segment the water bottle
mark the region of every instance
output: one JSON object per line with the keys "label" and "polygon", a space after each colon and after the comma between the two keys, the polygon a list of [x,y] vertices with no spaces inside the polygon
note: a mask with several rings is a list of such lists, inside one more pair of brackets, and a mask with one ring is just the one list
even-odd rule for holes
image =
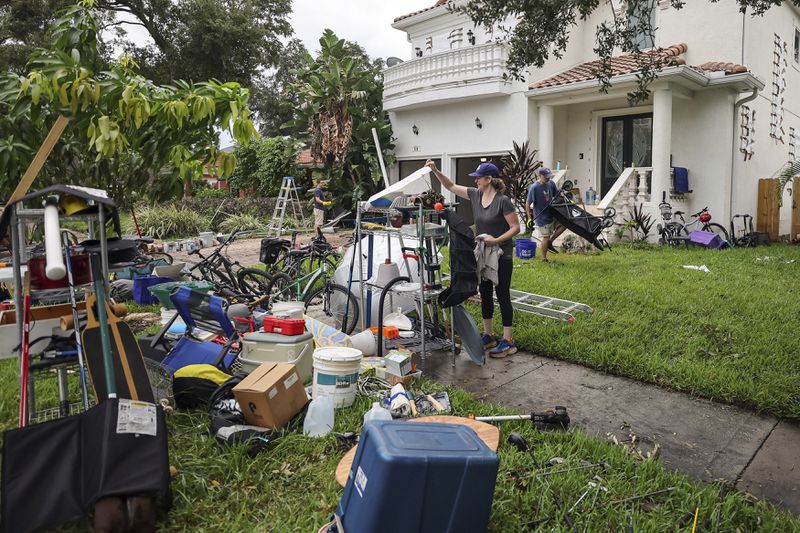
{"label": "water bottle", "polygon": [[391,414],[388,410],[384,408],[377,402],[373,402],[372,408],[364,414],[364,423],[374,420],[392,420]]}
{"label": "water bottle", "polygon": [[304,434],[311,437],[321,437],[326,435],[332,430],[334,423],[334,405],[332,400],[327,397],[320,397],[312,400],[310,404],[304,421],[303,430]]}
{"label": "water bottle", "polygon": [[590,186],[586,192],[586,204],[589,205],[594,205],[596,197],[596,193],[592,187]]}

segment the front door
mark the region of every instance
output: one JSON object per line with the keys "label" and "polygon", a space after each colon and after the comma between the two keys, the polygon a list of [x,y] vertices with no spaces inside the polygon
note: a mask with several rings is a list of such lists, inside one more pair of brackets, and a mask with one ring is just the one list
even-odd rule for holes
{"label": "front door", "polygon": [[600,191],[602,197],[606,195],[625,168],[634,167],[649,167],[652,163],[652,113],[615,117],[608,117],[603,119],[602,128],[602,163]]}

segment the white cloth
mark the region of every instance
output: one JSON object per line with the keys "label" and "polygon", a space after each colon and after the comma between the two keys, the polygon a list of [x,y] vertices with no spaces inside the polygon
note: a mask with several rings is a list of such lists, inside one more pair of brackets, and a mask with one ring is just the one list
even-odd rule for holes
{"label": "white cloth", "polygon": [[487,246],[484,241],[488,234],[481,234],[476,237],[476,247],[474,252],[477,263],[477,269],[480,280],[490,280],[495,286],[499,283],[498,270],[500,257],[503,253],[502,249],[497,245]]}

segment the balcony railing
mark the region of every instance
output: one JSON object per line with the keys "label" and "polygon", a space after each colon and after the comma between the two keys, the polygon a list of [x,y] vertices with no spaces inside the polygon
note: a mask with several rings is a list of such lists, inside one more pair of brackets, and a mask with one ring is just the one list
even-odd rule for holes
{"label": "balcony railing", "polygon": [[388,99],[427,89],[456,85],[480,81],[503,81],[507,56],[507,49],[503,44],[489,43],[481,45],[470,46],[434,54],[402,63],[384,70],[384,98]]}

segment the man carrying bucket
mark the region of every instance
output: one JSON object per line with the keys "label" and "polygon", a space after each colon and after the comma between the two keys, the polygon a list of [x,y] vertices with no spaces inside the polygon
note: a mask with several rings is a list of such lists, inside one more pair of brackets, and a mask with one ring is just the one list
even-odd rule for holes
{"label": "man carrying bucket", "polygon": [[[551,201],[559,192],[557,187],[551,179],[553,174],[549,168],[543,167],[538,170],[538,179],[529,189],[525,206],[528,219],[538,230],[542,238],[541,257],[542,262],[549,262],[547,255],[548,250],[556,252],[551,243],[567,228],[560,226],[556,227],[556,223],[548,207]],[[530,211],[533,207],[533,217]]]}

